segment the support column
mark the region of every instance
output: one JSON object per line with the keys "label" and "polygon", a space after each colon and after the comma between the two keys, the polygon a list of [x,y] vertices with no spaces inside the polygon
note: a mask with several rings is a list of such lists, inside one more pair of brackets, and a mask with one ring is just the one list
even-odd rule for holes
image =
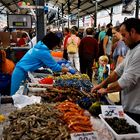
{"label": "support column", "polygon": [[60,9],[58,7],[58,15],[57,24],[58,22],[57,27],[58,25],[58,31],[60,28]]}
{"label": "support column", "polygon": [[[37,21],[36,25],[37,33],[37,41],[41,40],[44,36],[45,34],[45,30],[44,25],[45,27],[44,22],[44,8],[38,8],[36,11]],[[37,6],[41,6],[44,7],[44,0],[37,0],[36,3]]]}
{"label": "support column", "polygon": [[136,0],[136,9],[135,18],[139,19],[139,0]]}
{"label": "support column", "polygon": [[79,28],[79,8],[78,10],[78,30]]}
{"label": "support column", "polygon": [[79,28],[79,18],[80,6],[81,0],[78,0],[78,8],[77,6],[78,10],[78,30]]}
{"label": "support column", "polygon": [[113,7],[111,7],[110,16],[110,23],[112,23],[113,19]]}
{"label": "support column", "polygon": [[63,17],[64,19],[63,15],[64,17],[64,4],[62,2],[62,11],[61,9],[62,13],[62,32],[64,29],[64,22],[63,24],[64,20]]}
{"label": "support column", "polygon": [[95,8],[94,21],[94,27],[97,27],[97,9],[98,5],[97,4],[97,0],[95,0]]}
{"label": "support column", "polygon": [[69,21],[70,9],[70,0],[68,0],[68,5],[67,3],[68,9],[68,29],[69,27]]}

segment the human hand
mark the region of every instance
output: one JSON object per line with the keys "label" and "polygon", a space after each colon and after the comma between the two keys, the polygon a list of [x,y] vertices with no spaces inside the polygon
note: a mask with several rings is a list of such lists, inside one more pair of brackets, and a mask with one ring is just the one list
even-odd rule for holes
{"label": "human hand", "polygon": [[68,69],[70,67],[70,63],[66,63],[65,65]]}
{"label": "human hand", "polygon": [[69,69],[69,71],[71,74],[75,74],[76,72],[76,70],[74,69]]}
{"label": "human hand", "polygon": [[99,90],[101,87],[102,89],[101,85],[97,85],[95,86],[91,89],[91,93],[96,93],[98,89]]}
{"label": "human hand", "polygon": [[102,88],[98,90],[98,93],[102,95],[107,93],[107,89],[103,88]]}
{"label": "human hand", "polygon": [[64,59],[62,59],[56,62],[60,65],[65,64],[68,62]]}

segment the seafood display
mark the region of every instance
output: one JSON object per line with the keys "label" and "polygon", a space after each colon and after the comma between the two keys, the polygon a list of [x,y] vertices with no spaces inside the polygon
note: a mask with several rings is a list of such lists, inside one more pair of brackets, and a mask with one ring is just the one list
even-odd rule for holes
{"label": "seafood display", "polygon": [[138,131],[135,125],[130,125],[127,121],[127,120],[123,118],[119,118],[115,117],[113,118],[105,118],[105,120],[112,128],[117,134],[125,134],[134,133],[138,133]]}
{"label": "seafood display", "polygon": [[[95,115],[93,106],[96,101],[96,96],[90,93],[90,91],[93,86],[89,79],[89,77],[85,74],[77,74],[73,75],[68,74],[55,77],[45,77],[38,82],[40,83],[28,83],[27,86],[28,96],[32,95],[41,96],[42,98],[42,103],[38,104],[28,105],[20,110],[12,111],[8,117],[7,124],[3,128],[3,139],[6,140],[70,140],[71,138],[70,134],[73,133],[97,131],[96,126],[91,123],[91,115]],[[89,110],[88,115],[85,115],[85,110]]]}
{"label": "seafood display", "polygon": [[40,84],[53,84],[53,77],[51,76],[47,76],[49,77],[46,77],[40,80],[39,81]]}
{"label": "seafood display", "polygon": [[34,93],[34,95],[39,96],[41,96],[44,102],[45,101],[46,101],[50,103],[51,102],[55,102],[53,103],[57,102],[61,102],[67,100],[69,100],[75,102],[83,97],[85,97],[85,95],[80,91],[73,88],[56,88],[52,87],[54,88],[47,88],[46,91],[38,92]]}
{"label": "seafood display", "polygon": [[56,107],[56,108],[62,112],[63,114],[63,116],[61,116],[62,120],[64,120],[68,126],[68,127],[70,131],[70,132],[74,133],[75,132],[88,132],[93,131],[93,128],[90,122],[90,118],[89,116],[85,116],[84,114],[84,110],[80,108],[75,104],[69,101],[65,101],[61,103]]}
{"label": "seafood display", "polygon": [[5,116],[2,114],[0,114],[0,123],[4,121],[5,121]]}
{"label": "seafood display", "polygon": [[67,125],[65,125],[64,121],[63,121],[59,118],[63,115],[58,110],[54,108],[55,104],[33,104],[35,105],[30,105],[25,107],[20,110],[17,110],[13,112],[9,115],[9,122],[10,124],[5,126],[3,132],[3,134],[4,140],[47,140],[69,140],[70,138],[70,136]]}
{"label": "seafood display", "polygon": [[55,80],[54,86],[59,87],[63,87],[67,88],[71,87],[79,90],[81,89],[87,92],[91,92],[90,91],[93,86],[93,84],[91,83],[87,74],[77,74],[73,75],[65,74],[67,75],[62,75],[57,77]]}

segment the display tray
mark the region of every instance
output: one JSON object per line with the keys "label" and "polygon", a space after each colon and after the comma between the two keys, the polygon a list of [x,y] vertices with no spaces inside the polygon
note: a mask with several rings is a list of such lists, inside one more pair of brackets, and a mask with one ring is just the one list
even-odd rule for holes
{"label": "display tray", "polygon": [[131,139],[136,140],[140,140],[140,125],[131,118],[126,114],[124,114],[126,121],[131,125],[135,125],[137,129],[138,133],[123,134],[117,134],[112,128],[105,120],[102,115],[101,113],[99,116],[104,123],[107,127],[113,134],[116,140],[133,140]]}
{"label": "display tray", "polygon": [[27,83],[27,88],[29,91],[30,92],[37,92],[46,91],[46,88],[49,87],[53,87],[53,84],[45,84],[31,83]]}
{"label": "display tray", "polygon": [[33,83],[27,83],[27,87],[42,88],[51,87],[53,87],[53,84],[45,84]]}
{"label": "display tray", "polygon": [[46,91],[46,88],[34,88],[30,87],[29,89],[28,87],[29,92],[37,92]]}

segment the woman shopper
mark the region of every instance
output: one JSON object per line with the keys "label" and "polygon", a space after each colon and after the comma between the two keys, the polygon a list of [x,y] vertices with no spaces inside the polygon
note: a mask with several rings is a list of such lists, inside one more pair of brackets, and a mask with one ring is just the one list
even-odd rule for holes
{"label": "woman shopper", "polygon": [[109,63],[110,65],[111,57],[112,43],[112,28],[109,28],[106,33],[106,35],[103,40],[103,45],[104,55],[107,55],[109,59]]}
{"label": "woman shopper", "polygon": [[114,27],[113,32],[113,37],[116,41],[114,45],[112,45],[116,47],[115,48],[112,52],[113,56],[112,54],[114,65],[115,63],[115,67],[121,63],[125,57],[129,48],[127,47],[122,39],[122,36],[120,32],[119,31],[118,27],[115,29]]}
{"label": "woman shopper", "polygon": [[22,59],[17,63],[12,75],[11,88],[11,95],[14,95],[19,88],[22,81],[25,81],[27,77],[27,72],[30,71],[34,71],[41,67],[46,66],[56,72],[62,71],[63,72],[69,72],[73,74],[75,73],[74,69],[70,69],[63,67],[63,68],[55,61],[50,52],[50,50],[54,49],[54,48],[60,44],[60,40],[54,33],[50,32],[40,41],[24,55]]}
{"label": "woman shopper", "polygon": [[[76,36],[76,32],[77,33],[75,29],[72,27],[70,31],[71,33],[71,35],[68,39],[67,43],[66,47],[67,45],[68,58],[74,67],[79,71],[80,71],[80,66],[79,57],[79,52],[78,51],[79,47],[78,49],[80,42],[80,38]],[[74,48],[75,51],[74,52],[70,52],[72,51],[68,48]],[[70,47],[71,46],[73,47]]]}
{"label": "woman shopper", "polygon": [[69,36],[70,38],[70,33],[68,28],[64,28],[64,38],[63,47],[64,45],[63,58],[67,60],[68,60],[67,46],[66,46]]}

